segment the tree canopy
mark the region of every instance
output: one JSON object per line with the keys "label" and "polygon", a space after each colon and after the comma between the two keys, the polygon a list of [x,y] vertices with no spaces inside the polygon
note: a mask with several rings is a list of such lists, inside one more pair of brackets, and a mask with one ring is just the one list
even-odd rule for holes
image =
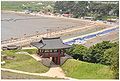
{"label": "tree canopy", "polygon": [[74,15],[74,17],[79,17],[90,16],[94,17],[98,19],[107,15],[108,16],[119,16],[119,2],[115,1],[103,1],[105,2],[101,1],[103,2],[95,1],[59,1],[55,2],[55,7],[54,5],[55,10],[59,13],[64,13],[68,12]]}
{"label": "tree canopy", "polygon": [[109,17],[110,18],[115,18],[119,17],[119,1],[19,1],[21,2],[17,1],[2,1],[1,4],[1,9],[4,10],[22,11],[26,9],[30,9],[34,12],[38,12],[41,11],[45,12],[58,13],[62,14],[64,13],[68,13],[72,14],[73,17],[78,18],[82,17],[89,16],[93,17],[95,20],[99,19],[100,21],[100,19],[104,20]]}
{"label": "tree canopy", "polygon": [[114,76],[116,79],[119,79],[119,46],[118,45],[115,47],[113,47],[109,49],[104,52],[104,57],[103,57],[105,60],[106,64],[111,64],[111,69],[113,70]]}

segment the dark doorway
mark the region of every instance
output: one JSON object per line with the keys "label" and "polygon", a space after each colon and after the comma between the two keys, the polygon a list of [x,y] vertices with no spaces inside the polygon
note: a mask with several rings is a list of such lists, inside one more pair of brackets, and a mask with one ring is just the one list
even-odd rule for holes
{"label": "dark doorway", "polygon": [[52,57],[52,61],[56,64],[58,64],[58,57]]}

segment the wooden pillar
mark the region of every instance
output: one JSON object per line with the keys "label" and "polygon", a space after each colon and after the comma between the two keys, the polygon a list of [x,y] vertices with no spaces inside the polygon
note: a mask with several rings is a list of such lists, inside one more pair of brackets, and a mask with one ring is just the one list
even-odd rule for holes
{"label": "wooden pillar", "polygon": [[50,57],[50,48],[48,53],[49,59]]}
{"label": "wooden pillar", "polygon": [[63,55],[64,57],[64,52],[65,50],[63,48]]}
{"label": "wooden pillar", "polygon": [[58,65],[60,65],[60,49],[58,49]]}
{"label": "wooden pillar", "polygon": [[38,49],[38,55],[40,55],[40,49]]}
{"label": "wooden pillar", "polygon": [[38,50],[40,51],[40,57],[42,54],[42,49]]}
{"label": "wooden pillar", "polygon": [[37,53],[39,56],[39,50],[38,48]]}
{"label": "wooden pillar", "polygon": [[40,49],[40,57],[42,54],[42,49]]}
{"label": "wooden pillar", "polygon": [[46,50],[42,49],[42,57],[44,57],[45,52],[44,51]]}

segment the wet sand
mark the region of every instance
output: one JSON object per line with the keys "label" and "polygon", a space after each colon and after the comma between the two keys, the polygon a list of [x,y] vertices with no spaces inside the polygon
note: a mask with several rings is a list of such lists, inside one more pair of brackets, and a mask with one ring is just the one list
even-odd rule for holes
{"label": "wet sand", "polygon": [[84,20],[72,18],[63,18],[42,16],[37,16],[27,15],[19,13],[7,12],[2,12],[1,15],[1,35],[2,33],[1,39],[3,40],[7,40],[13,38],[19,38],[27,36],[33,35],[50,32],[63,30],[71,28],[79,28],[77,27],[81,28],[86,26],[93,25],[95,22],[87,20]]}
{"label": "wet sand", "polygon": [[2,12],[1,15],[1,26],[2,40],[10,39],[11,37],[15,38],[22,37],[25,35],[30,36],[28,35],[33,35],[37,33],[40,33],[47,32],[47,30],[50,31],[57,31],[68,28],[75,27],[79,26],[84,27],[84,21],[75,21],[67,19],[52,18],[39,16],[33,16],[20,14],[10,13],[6,13]]}

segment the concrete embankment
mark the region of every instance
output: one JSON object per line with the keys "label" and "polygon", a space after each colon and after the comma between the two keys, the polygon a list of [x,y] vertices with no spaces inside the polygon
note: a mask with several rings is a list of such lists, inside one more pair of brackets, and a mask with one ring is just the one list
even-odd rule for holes
{"label": "concrete embankment", "polygon": [[81,44],[87,47],[89,47],[95,44],[99,43],[103,41],[118,42],[119,40],[119,27],[115,27],[115,28],[108,29],[97,32],[92,33],[85,35],[80,36],[69,39],[64,40],[64,43],[71,45],[74,44]]}
{"label": "concrete embankment", "polygon": [[103,30],[91,33],[84,35],[76,37],[75,37],[68,39],[64,40],[64,43],[68,44],[72,44],[76,42],[78,39],[79,41],[88,40],[94,38],[97,36],[101,36],[106,34],[111,33],[111,32],[119,29],[118,26],[113,27],[109,28]]}

